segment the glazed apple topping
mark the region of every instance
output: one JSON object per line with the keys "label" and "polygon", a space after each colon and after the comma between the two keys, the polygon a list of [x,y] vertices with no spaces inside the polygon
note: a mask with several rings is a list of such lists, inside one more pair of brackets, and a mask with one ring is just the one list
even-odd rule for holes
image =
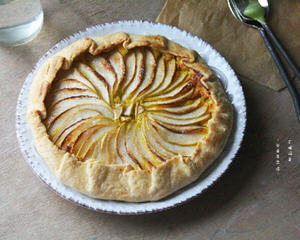
{"label": "glazed apple topping", "polygon": [[47,117],[44,122],[51,140],[60,148],[75,155],[79,161],[100,161],[102,165],[115,164],[129,164],[135,169],[150,169],[162,163],[179,155],[187,158],[192,156],[198,143],[208,134],[208,122],[212,117],[214,104],[210,97],[209,91],[201,82],[202,74],[185,66],[179,58],[153,49],[139,47],[129,50],[117,47],[108,53],[102,53],[96,56],[88,55],[81,57],[74,62],[70,70],[61,70],[57,76],[46,98]]}

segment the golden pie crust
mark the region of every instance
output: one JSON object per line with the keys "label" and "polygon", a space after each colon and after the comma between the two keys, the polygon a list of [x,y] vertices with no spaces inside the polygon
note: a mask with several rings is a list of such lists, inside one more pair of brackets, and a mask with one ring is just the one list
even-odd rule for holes
{"label": "golden pie crust", "polygon": [[[27,117],[28,122],[31,128],[36,149],[59,180],[63,183],[87,195],[95,198],[128,201],[133,202],[156,201],[195,181],[201,174],[221,153],[231,131],[233,110],[231,105],[218,80],[199,55],[162,36],[146,36],[123,33],[106,35],[81,39],[60,51],[46,61],[40,68],[34,78],[30,91],[30,101]],[[62,117],[64,111],[74,113],[67,118]],[[93,102],[89,106],[81,103],[87,99]],[[108,107],[94,110],[104,102]],[[73,109],[80,106],[81,111]],[[77,116],[77,122],[71,124]],[[54,130],[55,120],[57,125]]]}

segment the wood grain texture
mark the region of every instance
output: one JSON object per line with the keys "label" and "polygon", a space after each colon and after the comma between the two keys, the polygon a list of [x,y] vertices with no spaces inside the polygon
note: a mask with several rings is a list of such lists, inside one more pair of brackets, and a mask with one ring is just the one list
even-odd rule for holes
{"label": "wood grain texture", "polygon": [[[278,93],[249,80],[241,79],[245,92],[248,109],[248,120],[245,138],[241,150],[226,173],[207,191],[199,197],[181,206],[164,212],[142,216],[119,216],[97,213],[69,203],[48,189],[33,173],[20,153],[15,135],[15,110],[17,97],[26,76],[40,57],[59,40],[90,25],[119,20],[132,19],[145,19],[154,21],[165,1],[130,0],[126,1],[87,1],[64,0],[60,1],[46,1],[42,1],[45,12],[45,23],[41,32],[31,43],[14,48],[0,47],[0,181],[0,239],[102,239],[107,240],[128,239],[198,239],[212,240],[237,239],[241,240],[274,239],[296,240],[300,237],[300,126],[295,117],[292,102],[286,89]],[[276,143],[280,143],[280,173],[275,171]],[[293,150],[292,162],[288,162],[288,140],[292,140]],[[300,80],[297,87],[300,91]]]}

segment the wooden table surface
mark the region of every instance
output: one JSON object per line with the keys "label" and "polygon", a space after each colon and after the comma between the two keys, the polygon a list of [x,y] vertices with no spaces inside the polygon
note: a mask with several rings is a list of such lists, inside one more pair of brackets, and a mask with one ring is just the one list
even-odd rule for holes
{"label": "wooden table surface", "polygon": [[[121,216],[98,213],[75,205],[61,198],[47,188],[33,173],[20,152],[15,133],[15,112],[17,97],[26,76],[40,57],[57,42],[71,34],[92,25],[113,21],[133,19],[155,20],[164,4],[164,0],[150,1],[144,0],[102,1],[56,0],[50,1],[44,0],[45,23],[41,32],[31,43],[17,47],[0,47],[0,156],[0,239],[166,239],[203,239],[211,240],[232,239],[271,240],[275,239],[294,240],[300,239],[300,125],[296,120],[292,102],[286,89],[278,93],[249,80],[241,79],[246,97],[248,112],[248,119],[245,137],[241,149],[227,172],[207,191],[197,198],[179,207],[159,213],[140,216]],[[276,169],[276,152],[279,148],[279,165],[280,169]],[[293,155],[289,157],[290,150]]]}

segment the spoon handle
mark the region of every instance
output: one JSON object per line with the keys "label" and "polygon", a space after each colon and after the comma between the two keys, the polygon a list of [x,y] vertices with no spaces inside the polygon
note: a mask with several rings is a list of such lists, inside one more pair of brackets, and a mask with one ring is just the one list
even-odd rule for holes
{"label": "spoon handle", "polygon": [[287,62],[296,75],[299,80],[300,80],[300,71],[299,69],[294,62],[290,57],[272,30],[268,25],[267,23],[263,23],[262,26],[275,45]]}
{"label": "spoon handle", "polygon": [[276,64],[279,71],[282,77],[286,84],[292,98],[294,105],[298,121],[300,122],[300,101],[299,96],[296,90],[287,73],[278,55],[267,36],[265,31],[263,28],[259,28],[259,31],[265,43],[265,44],[269,51],[273,59]]}

